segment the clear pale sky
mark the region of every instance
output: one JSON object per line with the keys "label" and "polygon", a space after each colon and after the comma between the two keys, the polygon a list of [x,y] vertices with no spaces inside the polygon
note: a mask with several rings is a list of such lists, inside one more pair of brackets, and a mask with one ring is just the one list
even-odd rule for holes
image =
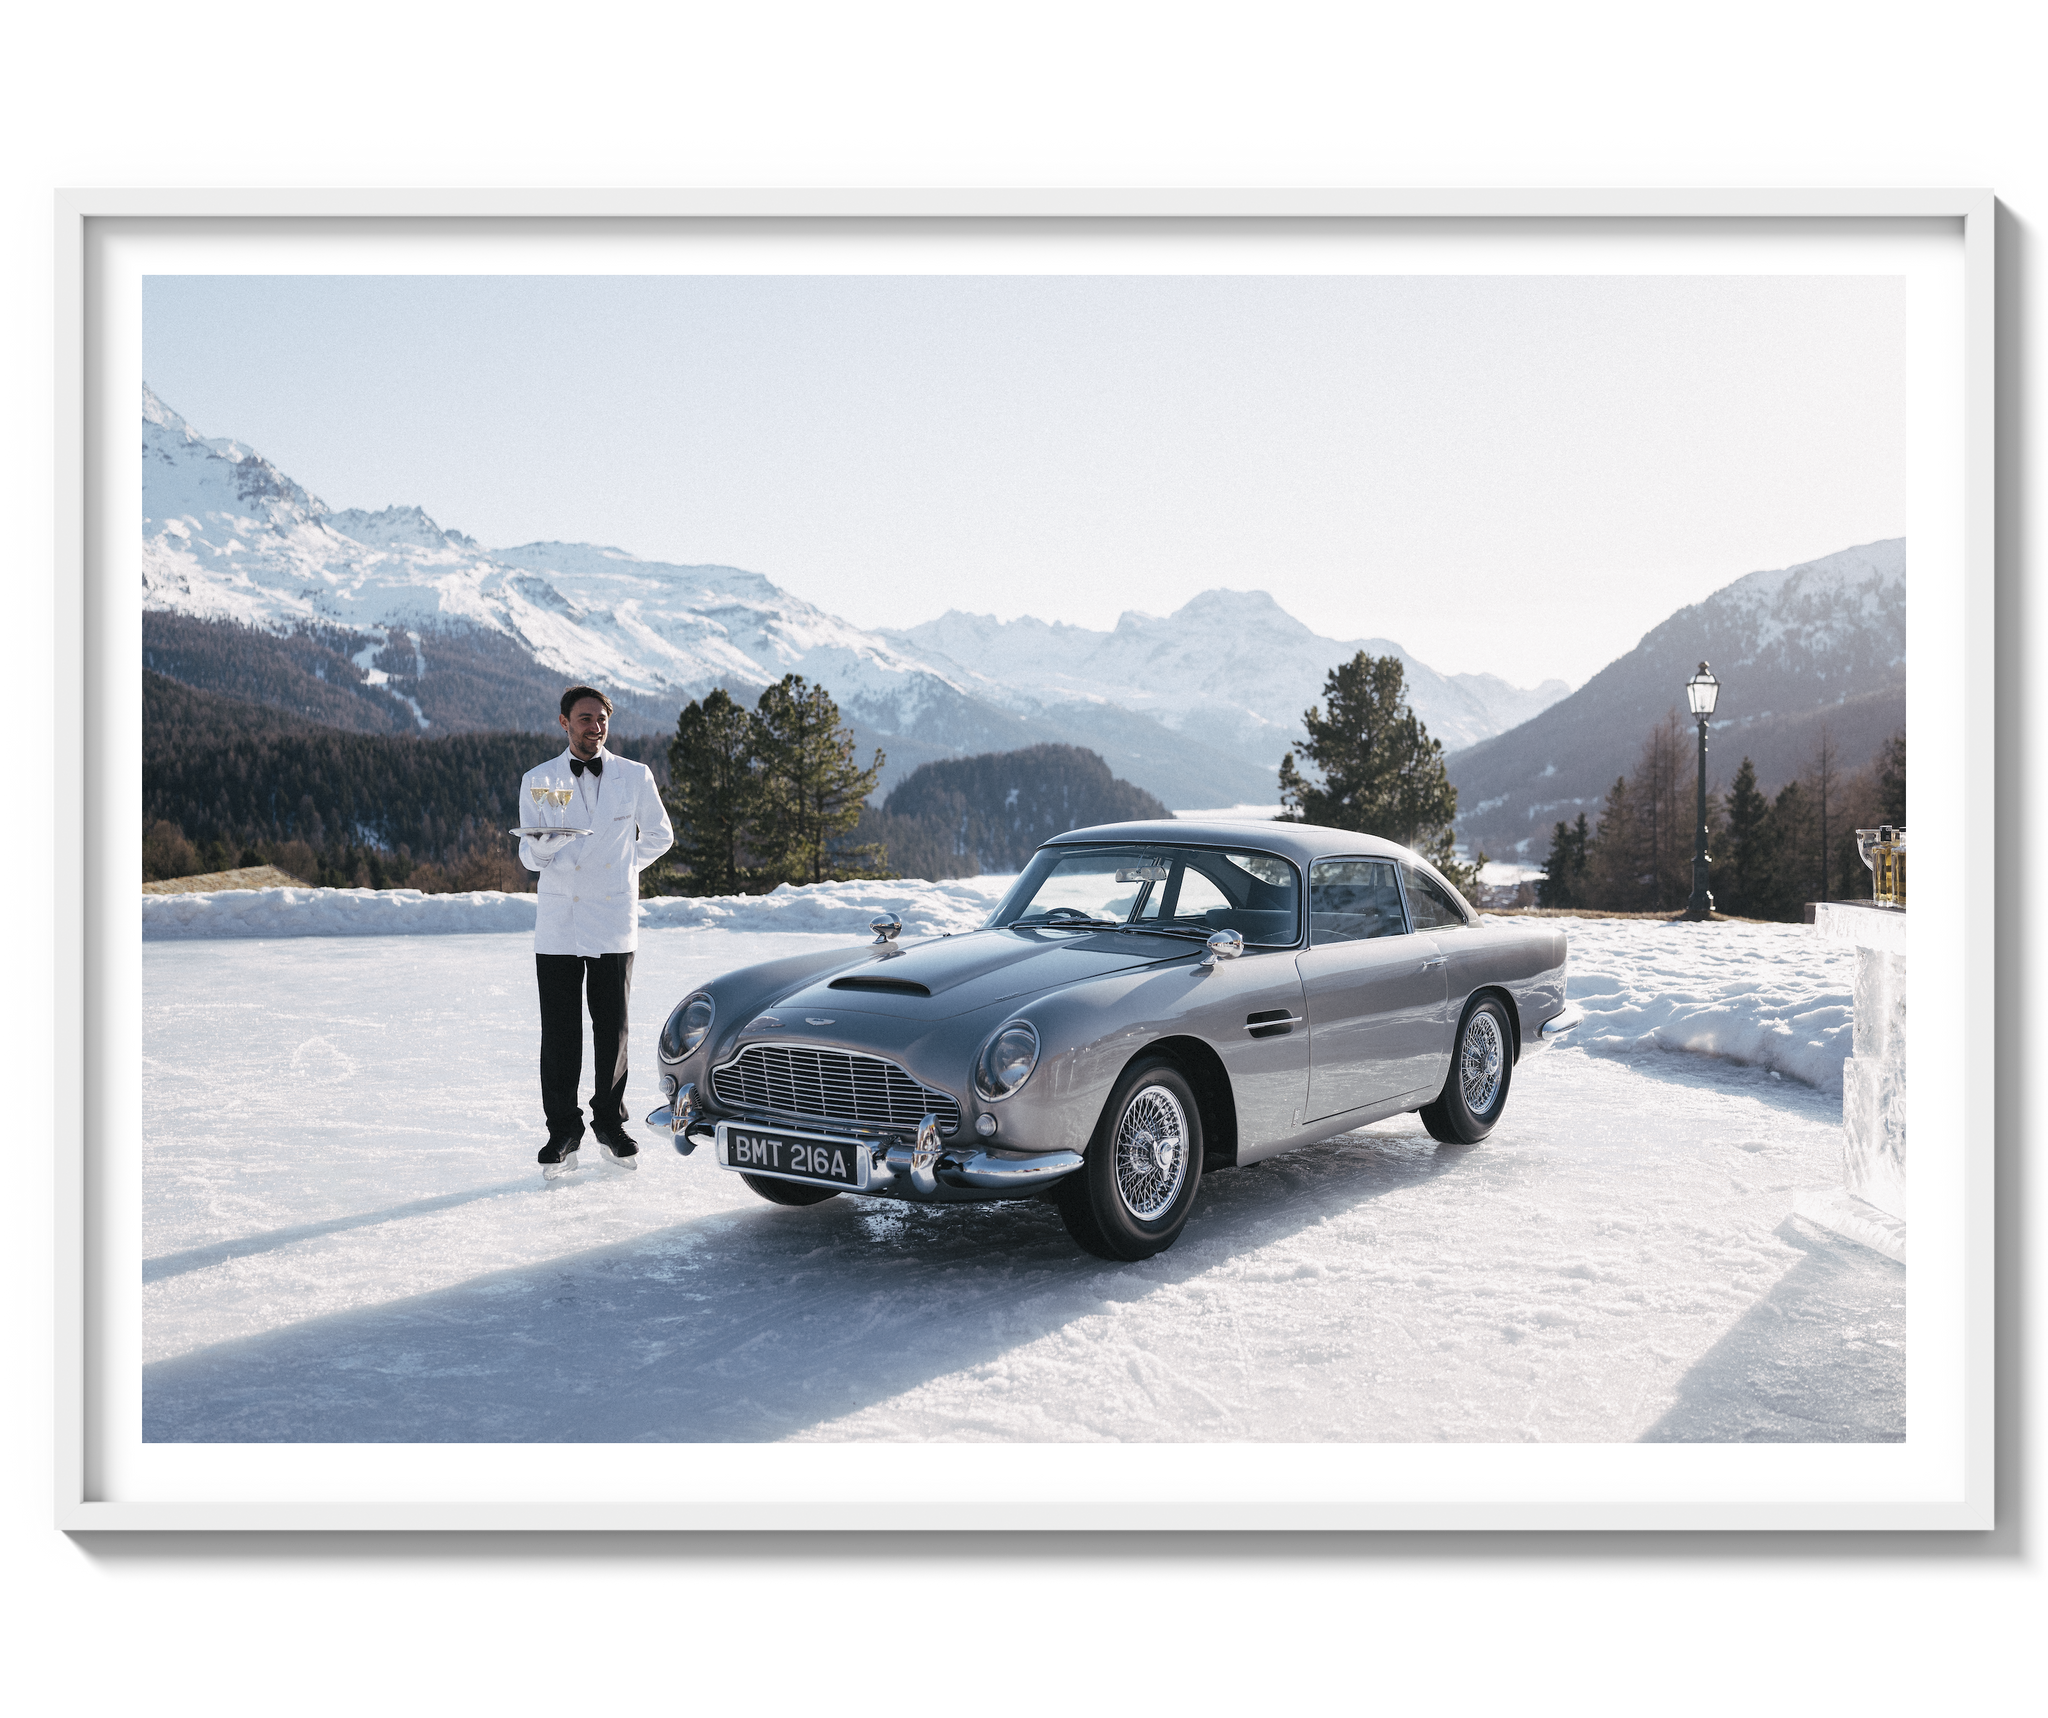
{"label": "clear pale sky", "polygon": [[144,376],[198,430],[251,444],[334,508],[413,504],[492,547],[545,539],[611,543],[652,559],[743,566],[862,626],[908,625],[953,608],[1109,627],[1126,608],[1164,615],[1204,588],[1264,589],[1319,633],[1393,638],[1436,669],[1580,683],[1673,611],[1743,574],[1905,532],[1904,284],[1888,277],[152,277],[144,294]]}

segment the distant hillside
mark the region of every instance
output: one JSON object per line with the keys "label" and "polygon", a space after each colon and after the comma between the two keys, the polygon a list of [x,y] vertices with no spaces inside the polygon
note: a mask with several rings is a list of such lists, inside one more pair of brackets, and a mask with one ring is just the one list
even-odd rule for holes
{"label": "distant hillside", "polygon": [[1041,744],[1017,750],[923,764],[886,797],[881,817],[863,825],[861,838],[889,840],[891,868],[912,876],[938,876],[1016,871],[1045,840],[1072,829],[1116,821],[1170,817],[1172,812],[1152,794],[1114,776],[1099,754],[1070,744]]}
{"label": "distant hillside", "polygon": [[[522,820],[514,800],[523,771],[561,751],[564,742],[557,733],[468,733],[433,737],[344,731],[252,702],[193,688],[145,670],[143,737],[143,812],[145,824],[165,819],[198,844],[220,842],[235,850],[300,841],[318,855],[339,855],[353,848],[408,852],[412,859],[451,862],[477,849],[513,852],[503,830]],[[621,737],[612,749],[646,763],[665,781],[668,767],[665,741]]]}
{"label": "distant hillside", "polygon": [[[504,636],[475,628],[422,625],[390,637],[309,621],[278,633],[223,619],[146,609],[143,618],[143,667],[192,687],[279,708],[341,730],[364,733],[425,733],[508,732],[541,727],[550,722],[569,677],[538,664]],[[614,730],[620,733],[672,733],[680,705],[606,689],[615,702]]]}
{"label": "distant hillside", "polygon": [[[521,887],[507,829],[523,819],[514,797],[523,771],[561,751],[559,732],[479,732],[431,735],[347,730],[272,705],[196,688],[149,670],[144,671],[143,820],[173,824],[197,847],[286,858],[308,880],[406,882],[413,867],[427,862],[467,876],[461,887]],[[1094,823],[1172,815],[1157,798],[1114,776],[1100,756],[1076,746],[1043,744],[1017,750],[923,764],[879,807],[866,808],[856,841],[885,843],[890,871],[932,879],[1015,870],[1047,836]],[[669,779],[666,736],[614,736],[610,749],[648,765],[664,787]],[[317,635],[279,656],[286,667],[320,659]],[[479,855],[496,856],[499,876],[476,864]]]}
{"label": "distant hillside", "polygon": [[1671,616],[1581,688],[1521,725],[1451,755],[1446,764],[1459,796],[1458,832],[1468,847],[1534,861],[1543,858],[1553,823],[1597,810],[1616,778],[1631,772],[1650,728],[1674,707],[1686,718],[1684,684],[1704,657],[1722,684],[1709,739],[1709,783],[1726,786],[1744,754],[1754,759],[1760,786],[1768,793],[1800,773],[1825,721],[1845,766],[1860,767],[1905,723],[1906,544],[1895,539],[1861,546],[1791,568],[1753,573]]}

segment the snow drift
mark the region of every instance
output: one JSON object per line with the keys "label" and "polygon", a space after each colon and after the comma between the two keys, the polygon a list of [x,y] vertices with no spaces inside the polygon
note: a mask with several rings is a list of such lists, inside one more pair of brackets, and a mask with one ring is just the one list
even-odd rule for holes
{"label": "snow drift", "polygon": [[1747,1063],[1837,1094],[1842,1090],[1842,1066],[1852,1050],[1854,949],[1823,943],[1804,926],[1723,922],[1707,925],[1637,920],[1559,920],[1568,936],[1567,994],[1588,1016],[1567,1040],[1595,1053],[1621,1054],[1656,1050],[1692,1052]]}

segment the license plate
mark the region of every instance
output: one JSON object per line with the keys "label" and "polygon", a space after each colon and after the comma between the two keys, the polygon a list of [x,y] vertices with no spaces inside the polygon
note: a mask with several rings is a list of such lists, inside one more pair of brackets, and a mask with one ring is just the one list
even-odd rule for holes
{"label": "license plate", "polygon": [[846,1138],[756,1127],[740,1123],[720,1122],[715,1130],[718,1163],[729,1169],[796,1181],[857,1190],[867,1186],[866,1146]]}

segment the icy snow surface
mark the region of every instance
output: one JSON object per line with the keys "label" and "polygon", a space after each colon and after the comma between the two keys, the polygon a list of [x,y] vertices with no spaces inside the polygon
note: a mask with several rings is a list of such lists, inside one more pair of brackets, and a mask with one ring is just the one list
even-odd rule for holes
{"label": "icy snow surface", "polygon": [[[537,1023],[529,939],[505,934],[164,939],[144,947],[144,1433],[170,1441],[1093,1440],[1891,1440],[1904,1435],[1904,1271],[1791,1217],[1795,1195],[1839,1178],[1839,1097],[1774,1070],[1821,1074],[1847,1035],[1847,960],[1791,928],[1572,921],[1573,989],[1590,1011],[1579,1043],[1532,1051],[1516,1069],[1505,1120],[1479,1147],[1440,1147],[1406,1116],[1252,1167],[1208,1176],[1181,1242],[1146,1264],[1110,1265],[1077,1252],[1046,1203],[924,1209],[844,1197],[803,1211],[765,1205],[703,1151],[681,1160],[644,1127],[637,1174],[592,1167],[550,1188],[538,1179]],[[643,933],[632,998],[634,1116],[656,1104],[651,1044],[667,1009],[693,985],[729,966],[851,939],[754,927],[652,924]]]}

